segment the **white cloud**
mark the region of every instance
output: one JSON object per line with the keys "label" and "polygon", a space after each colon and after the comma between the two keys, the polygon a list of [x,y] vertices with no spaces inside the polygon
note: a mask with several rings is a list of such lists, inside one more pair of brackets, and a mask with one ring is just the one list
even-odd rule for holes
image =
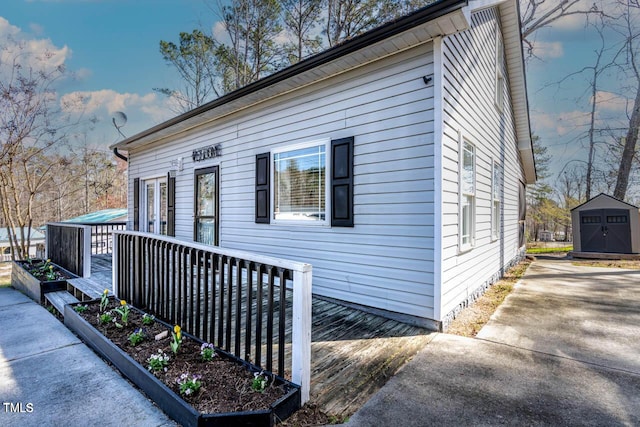
{"label": "white cloud", "polygon": [[596,94],[596,100],[597,108],[601,110],[605,110],[609,112],[627,113],[626,112],[629,104],[631,100],[617,94],[605,91],[597,91]]}
{"label": "white cloud", "polygon": [[[49,71],[64,65],[67,60],[71,58],[72,52],[68,46],[57,47],[49,38],[38,38],[23,32],[20,28],[10,24],[7,19],[0,17],[0,44],[3,48],[0,51],[0,60],[2,64],[13,64],[14,62],[23,67],[27,67],[36,70]],[[9,72],[12,70],[5,70],[2,72]]]}
{"label": "white cloud", "polygon": [[[602,10],[606,11],[611,9],[610,0],[581,0],[574,4],[573,0],[569,2],[568,14],[552,22],[550,26],[557,30],[568,31],[574,31],[585,27],[590,16],[592,15],[585,13],[571,13],[574,12],[587,12],[592,10],[595,6],[598,10]],[[558,6],[559,1],[546,1],[540,5],[536,14],[538,18],[543,16],[553,7]],[[556,12],[553,16],[557,16]]]}
{"label": "white cloud", "polygon": [[572,111],[562,112],[558,114],[545,113],[535,112],[531,115],[532,125],[536,134],[553,134],[559,136],[564,136],[577,130],[582,130],[589,124],[589,112],[577,111]]}
{"label": "white cloud", "polygon": [[8,20],[2,17],[0,17],[0,37],[13,36],[14,36],[20,33],[20,28],[17,27],[10,24]]}
{"label": "white cloud", "polygon": [[564,56],[564,51],[562,42],[548,42],[536,41],[533,45],[533,52],[535,56],[541,59],[549,59],[560,58]]}
{"label": "white cloud", "polygon": [[62,96],[60,102],[61,106],[65,111],[79,113],[84,112],[90,114],[106,111],[109,115],[117,111],[125,111],[129,108],[134,107],[143,107],[154,104],[158,102],[157,97],[155,93],[149,93],[145,95],[141,95],[129,93],[119,93],[113,90],[107,89],[96,91],[78,91],[69,93]]}
{"label": "white cloud", "polygon": [[31,23],[29,26],[29,27],[33,34],[40,36],[40,35],[44,34],[44,28],[42,25],[35,23]]}
{"label": "white cloud", "polygon": [[90,69],[86,68],[81,68],[74,72],[75,77],[80,80],[87,80],[93,73]]}
{"label": "white cloud", "polygon": [[228,37],[226,30],[226,26],[224,22],[220,21],[216,21],[212,27],[212,33],[214,37],[218,40],[220,40],[225,37]]}
{"label": "white cloud", "polygon": [[175,115],[171,99],[160,97],[155,93],[140,94],[130,93],[121,93],[108,89],[96,91],[77,91],[63,95],[60,100],[61,108],[67,113],[89,115],[98,118],[101,122],[110,123],[114,113],[118,111],[124,112],[130,119],[129,128],[147,127],[169,119]]}
{"label": "white cloud", "polygon": [[[586,15],[582,14],[575,14],[562,17],[552,23],[553,28],[558,30],[569,31],[574,31],[585,27],[586,23]],[[580,10],[576,8],[575,10]],[[583,10],[589,10],[588,9]]]}

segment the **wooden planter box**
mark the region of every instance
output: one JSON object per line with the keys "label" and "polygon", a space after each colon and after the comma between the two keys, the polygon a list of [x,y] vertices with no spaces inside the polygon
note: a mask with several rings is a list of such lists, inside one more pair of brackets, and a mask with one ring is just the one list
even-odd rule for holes
{"label": "wooden planter box", "polygon": [[[24,267],[25,261],[13,261],[11,277],[11,285],[16,289],[20,290],[34,300],[40,303],[44,303],[44,294],[50,292],[66,290],[67,283],[66,279],[49,281],[42,281],[36,278],[27,271]],[[70,278],[77,278],[78,276],[52,263],[57,271],[61,271]]]}
{"label": "wooden planter box", "polygon": [[[172,390],[145,368],[103,335],[85,320],[74,310],[74,306],[81,303],[65,305],[64,320],[65,325],[74,332],[88,345],[104,359],[112,364],[126,377],[142,390],[150,398],[168,415],[182,426],[273,426],[276,418],[285,419],[300,408],[300,387],[278,376],[274,376],[276,385],[284,385],[288,392],[266,410],[228,413],[204,414],[197,411]],[[216,348],[217,354],[244,366],[252,372],[261,372],[259,368]],[[188,334],[183,334],[202,345],[202,341]],[[161,321],[155,320],[170,329],[169,325]]]}

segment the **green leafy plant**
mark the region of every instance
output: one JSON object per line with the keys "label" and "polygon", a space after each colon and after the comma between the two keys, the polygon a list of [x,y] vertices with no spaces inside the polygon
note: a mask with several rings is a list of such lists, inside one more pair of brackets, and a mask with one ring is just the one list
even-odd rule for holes
{"label": "green leafy plant", "polygon": [[201,357],[203,361],[211,361],[216,355],[214,345],[210,343],[203,343],[201,347],[201,352],[200,350]]}
{"label": "green leafy plant", "polygon": [[269,383],[269,380],[267,374],[262,371],[261,372],[257,373],[259,372],[254,373],[254,377],[252,381],[251,386],[252,390],[256,391],[261,393],[264,392]]}
{"label": "green leafy plant", "polygon": [[46,280],[51,281],[56,280],[57,277],[54,271],[54,267],[53,265],[49,265],[47,270],[44,273],[44,278],[45,276]]}
{"label": "green leafy plant", "polygon": [[78,313],[83,313],[87,311],[89,306],[80,304],[74,307],[74,311],[75,311]]}
{"label": "green leafy plant", "polygon": [[120,302],[121,306],[113,310],[121,316],[121,320],[124,325],[128,325],[128,318],[130,313],[130,309],[128,305],[125,300],[121,300]]}
{"label": "green leafy plant", "polygon": [[172,340],[170,343],[171,350],[172,350],[174,354],[177,354],[179,349],[182,342],[182,334],[181,329],[179,325],[175,325],[173,330],[172,333]]}
{"label": "green leafy plant", "polygon": [[159,349],[158,354],[154,354],[150,356],[147,360],[148,366],[148,370],[154,372],[167,371],[167,367],[169,363],[170,358],[163,351]]}
{"label": "green leafy plant", "polygon": [[155,321],[155,316],[151,315],[145,313],[142,318],[142,323],[143,325],[148,326],[152,325]]}
{"label": "green leafy plant", "polygon": [[129,335],[128,340],[133,347],[134,345],[134,347],[144,341],[145,337],[145,335],[142,329],[140,328],[139,328]]}
{"label": "green leafy plant", "polygon": [[196,393],[200,390],[202,384],[200,380],[202,376],[198,375],[191,375],[187,373],[183,373],[180,377],[175,380],[179,386],[181,395],[189,396]]}
{"label": "green leafy plant", "polygon": [[54,266],[49,258],[45,261],[39,261],[35,262],[30,259],[26,259],[25,267],[29,273],[40,280],[50,281],[59,279],[61,276],[54,270]]}
{"label": "green leafy plant", "polygon": [[100,324],[107,324],[111,323],[114,319],[111,313],[112,312],[106,312],[99,315],[98,316]]}
{"label": "green leafy plant", "polygon": [[109,300],[108,299],[108,289],[105,289],[102,294],[101,299],[101,301],[99,307],[101,312],[103,312],[106,308],[108,304]]}
{"label": "green leafy plant", "polygon": [[54,272],[53,271],[53,266],[50,259],[47,259],[42,265],[38,267],[40,274],[47,280],[55,280],[56,276]]}

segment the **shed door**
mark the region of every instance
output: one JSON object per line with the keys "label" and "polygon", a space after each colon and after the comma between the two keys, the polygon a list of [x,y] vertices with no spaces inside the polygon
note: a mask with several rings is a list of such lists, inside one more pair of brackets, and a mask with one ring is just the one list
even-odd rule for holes
{"label": "shed door", "polygon": [[629,211],[625,209],[597,209],[597,210],[580,211],[580,230],[582,251],[589,252],[598,252],[631,253],[631,237],[629,219]]}

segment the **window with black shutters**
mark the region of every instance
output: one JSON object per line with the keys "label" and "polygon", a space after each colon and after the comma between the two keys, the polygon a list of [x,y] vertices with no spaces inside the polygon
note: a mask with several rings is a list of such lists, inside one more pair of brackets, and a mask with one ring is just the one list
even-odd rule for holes
{"label": "window with black shutters", "polygon": [[255,223],[320,225],[326,224],[335,227],[354,227],[353,205],[354,155],[354,138],[350,137],[331,141],[318,141],[283,147],[268,153],[256,155],[255,207]]}

